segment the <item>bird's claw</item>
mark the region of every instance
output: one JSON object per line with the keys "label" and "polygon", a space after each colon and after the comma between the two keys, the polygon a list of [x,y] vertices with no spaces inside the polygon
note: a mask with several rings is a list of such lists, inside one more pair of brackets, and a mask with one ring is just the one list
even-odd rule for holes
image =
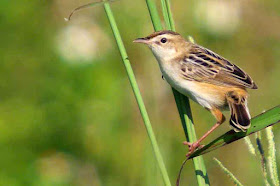
{"label": "bird's claw", "polygon": [[184,141],[183,143],[184,145],[188,145],[189,149],[189,151],[186,155],[186,157],[189,157],[196,149],[201,148],[205,145],[202,145],[197,142],[192,143],[190,142]]}

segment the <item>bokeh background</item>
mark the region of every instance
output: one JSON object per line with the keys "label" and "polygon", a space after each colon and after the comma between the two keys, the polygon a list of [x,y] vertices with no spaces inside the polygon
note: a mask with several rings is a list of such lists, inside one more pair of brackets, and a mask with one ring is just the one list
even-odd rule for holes
{"label": "bokeh background", "polygon": [[[163,185],[161,177],[136,103],[107,19],[102,6],[84,10],[74,15],[71,22],[65,22],[63,18],[68,16],[71,10],[90,1],[86,0],[0,0],[0,160],[0,185],[51,185],[106,186],[127,185],[140,186]],[[205,1],[187,0],[172,0],[172,8],[177,31],[185,36],[192,35],[196,42],[222,55],[248,72],[259,86],[259,90],[250,90],[249,107],[253,116],[279,104],[280,52],[280,2],[275,0],[253,0],[243,1],[211,0]],[[185,139],[170,86],[162,79],[156,60],[146,46],[132,44],[133,39],[150,34],[153,30],[148,11],[144,0],[120,0],[111,4],[138,82],[165,162],[172,182],[175,183],[176,177],[187,150],[182,144]],[[212,185],[234,185],[213,160],[216,156],[245,185],[263,185],[260,161],[250,154],[243,139],[203,156]],[[215,121],[211,114],[196,104],[191,102],[198,137],[213,125]],[[196,185],[192,161],[185,166],[182,178],[183,185]],[[274,129],[277,150],[278,164],[280,160],[280,128],[276,125]],[[205,141],[208,142],[228,130],[229,125],[225,124]],[[252,141],[255,145],[255,137],[251,136]]]}

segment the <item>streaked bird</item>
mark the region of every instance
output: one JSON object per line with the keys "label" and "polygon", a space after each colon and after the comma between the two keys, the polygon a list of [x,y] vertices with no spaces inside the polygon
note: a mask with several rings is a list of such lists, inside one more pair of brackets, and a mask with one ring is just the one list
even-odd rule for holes
{"label": "streaked bird", "polygon": [[246,131],[250,126],[250,120],[251,118],[247,104],[248,93],[245,88],[257,89],[257,86],[249,75],[240,68],[219,55],[210,50],[196,44],[187,41],[179,34],[175,32],[167,30],[162,31],[156,32],[146,37],[134,40],[135,43],[141,43],[145,44],[151,49],[159,64],[160,69],[165,80],[174,88],[181,93],[199,104],[208,110],[213,114],[217,121],[213,127],[208,131],[197,141],[193,143],[185,142],[185,144],[189,146],[189,152],[187,156],[194,152],[197,148],[201,147],[200,142],[204,139],[226,120],[221,111],[228,109],[231,111],[230,124],[236,133],[237,132]]}

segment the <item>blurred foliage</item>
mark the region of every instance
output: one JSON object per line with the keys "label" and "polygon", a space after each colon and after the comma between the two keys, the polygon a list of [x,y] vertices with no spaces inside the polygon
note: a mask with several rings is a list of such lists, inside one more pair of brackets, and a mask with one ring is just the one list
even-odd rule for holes
{"label": "blurred foliage", "polygon": [[[0,161],[0,185],[141,185],[162,185],[161,177],[154,158],[147,136],[106,17],[101,6],[77,13],[70,22],[65,22],[63,18],[68,16],[72,9],[90,1],[84,0],[13,1],[0,0]],[[235,1],[210,0],[205,3],[194,1],[173,0],[172,8],[177,31],[183,35],[192,35],[196,42],[222,55],[248,72],[260,87],[255,91],[249,90],[251,95],[249,105],[252,116],[279,104],[280,38],[280,3],[274,0],[262,1],[257,0]],[[145,3],[141,0],[130,1],[124,0],[111,3],[125,43],[156,134],[171,178],[174,183],[181,163],[187,150],[181,143],[184,139],[184,135],[170,87],[163,81],[156,61],[148,49],[132,43],[133,39],[150,34],[153,30]],[[240,141],[204,156],[210,180],[213,185],[230,185],[228,178],[220,172],[212,157],[216,157],[224,163],[244,185],[261,185],[262,174],[258,164],[245,147],[245,143]],[[192,103],[195,124],[199,135],[203,134],[215,121],[210,114],[198,105]],[[196,185],[192,164],[188,163],[183,173],[183,182]],[[276,150],[280,148],[279,126],[275,125]],[[230,128],[226,124],[212,136],[221,134]],[[277,150],[278,164],[280,154]]]}

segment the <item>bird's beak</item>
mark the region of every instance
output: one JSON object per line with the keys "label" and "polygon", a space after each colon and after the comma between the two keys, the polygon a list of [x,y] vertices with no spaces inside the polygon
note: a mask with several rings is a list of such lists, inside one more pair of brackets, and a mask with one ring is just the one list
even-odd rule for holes
{"label": "bird's beak", "polygon": [[136,39],[132,42],[137,43],[141,43],[148,44],[149,43],[149,39],[145,38],[138,38]]}

